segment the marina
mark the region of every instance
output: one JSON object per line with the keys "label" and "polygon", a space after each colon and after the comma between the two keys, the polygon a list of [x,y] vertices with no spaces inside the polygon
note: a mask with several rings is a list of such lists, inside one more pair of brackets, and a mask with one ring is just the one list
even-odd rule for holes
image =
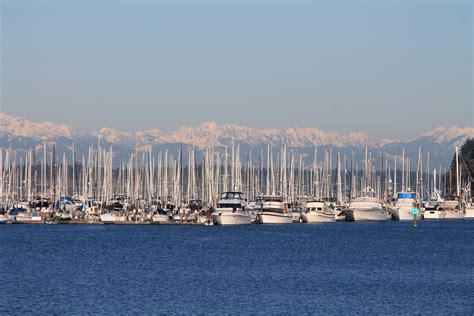
{"label": "marina", "polygon": [[[53,144],[49,153],[45,143],[38,154],[36,148],[22,154],[10,149],[0,149],[0,224],[112,224],[225,225],[314,223],[333,223],[337,221],[438,220],[460,220],[472,217],[472,178],[464,160],[459,158],[459,147],[454,151],[453,170],[432,169],[423,170],[424,155],[419,148],[416,168],[402,150],[401,155],[380,160],[378,168],[372,153],[366,148],[364,157],[361,161],[325,150],[322,161],[318,157],[318,148],[314,149],[312,161],[308,162],[285,146],[276,150],[268,145],[266,155],[261,151],[257,161],[251,159],[251,151],[244,163],[240,155],[240,145],[233,143],[230,149],[219,150],[211,147],[203,151],[200,163],[194,146],[186,152],[181,147],[176,153],[161,151],[155,156],[151,150],[137,151],[126,161],[114,162],[113,148],[101,148],[99,139],[97,148],[89,147],[87,158],[78,159],[74,143],[70,155],[64,153],[60,161]],[[469,138],[463,146],[473,145]],[[429,167],[429,151],[425,158]],[[397,161],[401,169],[401,174],[397,169]]]}
{"label": "marina", "polygon": [[474,225],[473,17],[474,1],[160,1],[72,1],[0,0],[0,316],[22,315],[474,315]]}

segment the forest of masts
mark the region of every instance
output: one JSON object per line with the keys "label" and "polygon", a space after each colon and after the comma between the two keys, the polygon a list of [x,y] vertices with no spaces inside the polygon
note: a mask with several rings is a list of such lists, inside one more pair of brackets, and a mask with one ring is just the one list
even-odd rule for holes
{"label": "forest of masts", "polygon": [[[339,204],[345,204],[352,198],[360,195],[361,191],[368,188],[382,200],[389,201],[395,192],[408,190],[417,191],[422,199],[432,195],[435,190],[443,194],[452,193],[449,172],[440,168],[430,169],[428,151],[425,156],[425,164],[420,148],[416,164],[402,152],[400,156],[387,159],[380,154],[380,162],[376,164],[371,153],[366,148],[364,161],[355,161],[353,153],[350,157],[336,153],[334,157],[332,148],[320,153],[315,147],[314,157],[295,153],[284,146],[279,149],[275,158],[272,146],[260,151],[255,160],[251,152],[242,160],[240,153],[240,146],[233,144],[220,151],[212,147],[205,149],[199,163],[193,147],[173,153],[166,149],[153,156],[151,146],[146,150],[133,152],[126,161],[121,161],[114,165],[112,148],[89,147],[88,154],[77,157],[74,143],[71,154],[58,157],[55,146],[48,150],[46,143],[38,155],[35,149],[20,153],[11,149],[0,149],[0,207],[7,208],[18,201],[29,201],[41,198],[48,198],[54,201],[63,196],[73,196],[79,200],[93,199],[106,204],[119,195],[133,203],[163,202],[168,201],[178,206],[199,198],[208,206],[217,204],[220,193],[228,191],[242,191],[249,200],[261,195],[283,195],[289,203],[296,204],[301,198],[308,197],[333,201]],[[416,171],[411,169],[411,165],[417,165]]]}

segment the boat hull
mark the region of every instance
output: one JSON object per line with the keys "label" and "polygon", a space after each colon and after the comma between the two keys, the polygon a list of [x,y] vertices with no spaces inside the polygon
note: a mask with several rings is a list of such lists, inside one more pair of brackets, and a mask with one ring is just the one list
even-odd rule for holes
{"label": "boat hull", "polygon": [[465,218],[472,219],[474,219],[474,206],[467,206],[465,209]]}
{"label": "boat hull", "polygon": [[352,220],[357,221],[386,221],[388,218],[388,211],[381,209],[354,209],[349,212],[352,216]]}
{"label": "boat hull", "polygon": [[166,223],[171,222],[170,217],[168,215],[160,214],[156,214],[152,216],[151,223],[155,224]]}
{"label": "boat hull", "polygon": [[[393,209],[393,213],[392,214],[394,219],[397,220],[413,220],[414,218],[413,214],[412,213],[412,208],[400,207],[401,208],[397,208]],[[417,219],[421,219],[421,215],[419,215],[418,214]]]}
{"label": "boat hull", "polygon": [[113,224],[119,222],[126,222],[126,217],[124,216],[119,216],[112,214],[101,214],[100,217],[101,222],[105,224]]}
{"label": "boat hull", "polygon": [[441,210],[425,210],[423,216],[425,220],[428,219],[437,219],[435,220],[445,219],[445,215],[446,215],[445,211]]}
{"label": "boat hull", "polygon": [[216,225],[246,225],[251,224],[252,220],[250,214],[237,213],[231,213],[224,212],[222,213],[213,214],[212,217]]}
{"label": "boat hull", "polygon": [[291,224],[292,222],[292,215],[278,213],[266,212],[262,212],[257,215],[257,222],[261,224]]}
{"label": "boat hull", "polygon": [[335,214],[330,213],[326,213],[313,211],[308,211],[310,212],[303,212],[301,216],[304,223],[324,223],[335,222],[336,218]]}
{"label": "boat hull", "polygon": [[40,223],[42,219],[41,216],[17,216],[16,219],[17,222],[28,223]]}
{"label": "boat hull", "polygon": [[461,211],[457,210],[453,211],[449,210],[450,211],[445,211],[445,219],[464,219],[465,217],[465,213]]}

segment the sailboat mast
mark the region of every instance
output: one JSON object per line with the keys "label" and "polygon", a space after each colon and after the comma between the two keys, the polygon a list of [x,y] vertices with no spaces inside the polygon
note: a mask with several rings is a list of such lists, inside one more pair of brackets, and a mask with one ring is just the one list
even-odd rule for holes
{"label": "sailboat mast", "polygon": [[460,179],[459,164],[459,160],[458,147],[456,146],[455,150],[456,150],[455,154],[456,158],[456,195],[459,196],[460,196]]}
{"label": "sailboat mast", "polygon": [[338,205],[342,205],[343,201],[342,192],[341,173],[341,168],[340,155],[338,151],[337,156],[337,203]]}
{"label": "sailboat mast", "polygon": [[403,148],[402,153],[402,184],[401,191],[404,192],[405,190],[405,183],[406,185],[405,180],[405,156],[404,151],[405,151]]}

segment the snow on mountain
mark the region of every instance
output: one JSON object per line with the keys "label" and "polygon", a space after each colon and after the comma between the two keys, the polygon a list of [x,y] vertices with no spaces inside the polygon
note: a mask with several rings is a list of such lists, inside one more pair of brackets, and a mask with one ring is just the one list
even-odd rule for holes
{"label": "snow on mountain", "polygon": [[207,146],[222,146],[232,140],[252,146],[266,144],[281,145],[285,144],[291,147],[305,147],[312,146],[331,145],[336,147],[353,146],[368,146],[373,147],[373,143],[365,133],[349,133],[345,134],[333,133],[327,133],[315,128],[291,128],[282,130],[274,129],[256,129],[243,126],[226,124],[218,124],[215,122],[206,122],[194,128],[190,127],[183,127],[174,132],[162,136],[165,143],[176,143],[193,144],[200,148],[204,148]]}
{"label": "snow on mountain", "polygon": [[341,134],[332,132],[327,133],[315,128],[292,128],[282,131],[283,139],[286,139],[288,145],[292,147],[305,147],[312,146],[331,145],[337,147],[355,146],[356,147],[373,147],[374,143],[371,141],[366,133],[357,132],[353,132],[345,134]]}
{"label": "snow on mountain", "polygon": [[163,141],[166,143],[176,143],[193,144],[199,148],[204,148],[208,146],[223,146],[225,141],[232,140],[239,142],[246,143],[250,145],[255,145],[264,142],[269,142],[278,132],[278,130],[266,129],[259,130],[242,126],[225,124],[218,124],[215,122],[207,122],[195,127],[182,127],[173,132],[163,135]]}
{"label": "snow on mountain", "polygon": [[132,135],[132,133],[121,131],[111,128],[104,127],[95,132],[92,133],[93,136],[100,137],[101,140],[104,140],[111,143],[120,143],[124,141],[124,140],[128,140]]}
{"label": "snow on mountain", "polygon": [[445,143],[454,140],[458,139],[458,141],[453,145],[457,146],[461,145],[463,141],[466,137],[474,137],[474,128],[469,127],[462,128],[455,126],[450,128],[443,127],[439,127],[432,130],[421,135],[421,137],[426,137],[431,139],[435,142],[439,144]]}
{"label": "snow on mountain", "polygon": [[148,142],[148,139],[151,140],[151,141],[160,139],[162,135],[161,131],[158,129],[149,129],[151,130],[139,131],[135,132],[132,136],[136,139],[140,139],[144,140],[145,138]]}
{"label": "snow on mountain", "polygon": [[229,124],[219,124],[215,122],[206,122],[195,127],[182,127],[174,131],[163,133],[158,129],[129,132],[105,127],[93,132],[88,133],[76,131],[68,125],[48,122],[32,122],[20,117],[10,116],[0,112],[0,146],[9,146],[20,149],[25,149],[35,146],[40,147],[44,141],[48,144],[57,143],[58,147],[68,150],[74,140],[85,152],[90,144],[97,144],[99,139],[104,146],[112,146],[123,154],[137,148],[144,148],[145,144],[151,145],[156,148],[161,146],[194,145],[200,150],[208,146],[221,147],[229,144],[233,141],[249,147],[265,146],[269,144],[276,146],[287,145],[288,147],[310,149],[317,146],[324,146],[336,148],[341,151],[354,149],[361,152],[366,146],[371,150],[376,150],[393,156],[401,154],[403,148],[408,155],[417,156],[419,145],[424,150],[430,150],[433,158],[437,157],[439,163],[449,162],[455,146],[459,146],[468,137],[474,137],[474,127],[439,127],[410,140],[383,140],[375,142],[371,140],[367,134],[362,132],[339,133],[333,132],[325,132],[315,128],[259,129]]}
{"label": "snow on mountain", "polygon": [[12,116],[0,112],[0,136],[27,137],[37,138],[45,141],[52,138],[61,137],[73,138],[77,135],[70,126],[63,124],[58,124],[50,122],[40,122],[42,123],[28,121],[25,118]]}

